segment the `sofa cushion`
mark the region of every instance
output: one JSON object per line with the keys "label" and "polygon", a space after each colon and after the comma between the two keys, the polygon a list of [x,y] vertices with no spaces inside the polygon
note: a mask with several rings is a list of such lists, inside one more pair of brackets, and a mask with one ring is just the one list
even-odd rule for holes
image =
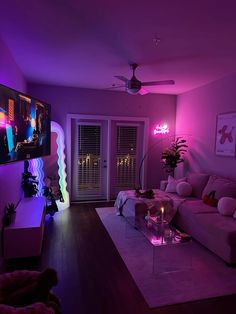
{"label": "sofa cushion", "polygon": [[194,216],[196,224],[198,225],[199,229],[207,230],[207,233],[211,234],[211,235],[216,237],[216,243],[218,239],[219,246],[223,244],[221,243],[227,243],[230,245],[236,245],[236,220],[231,217],[223,216],[218,213],[212,214],[214,213],[205,213],[203,214],[197,214]]}
{"label": "sofa cushion", "polygon": [[190,183],[186,182],[179,182],[176,187],[176,191],[179,196],[181,196],[186,197],[191,195],[192,193],[192,185],[191,187]]}
{"label": "sofa cushion", "polygon": [[229,216],[233,216],[236,210],[236,200],[235,198],[227,197],[222,197],[219,201],[217,206],[218,210],[221,215]]}
{"label": "sofa cushion", "polygon": [[205,187],[202,194],[202,199],[206,194],[207,196],[210,192],[215,191],[215,198],[218,200],[223,197],[231,197],[236,198],[236,182],[234,182],[226,178],[220,177],[213,175],[209,177],[209,179],[206,186]]}
{"label": "sofa cushion", "polygon": [[[230,245],[236,245],[236,220],[231,217],[224,216],[220,215],[217,209],[208,205],[204,204],[201,200],[187,200],[181,204],[179,208],[178,213],[189,227],[186,231],[192,234],[196,233],[196,235],[203,232],[210,235],[216,239],[216,243],[218,241],[220,246],[223,243],[227,243]],[[208,242],[207,237],[204,241]]]}
{"label": "sofa cushion", "polygon": [[188,181],[191,185],[192,187],[192,195],[200,199],[201,199],[203,190],[205,187],[209,179],[209,175],[208,174],[200,173],[188,173],[187,176],[187,183]]}
{"label": "sofa cushion", "polygon": [[177,180],[170,175],[168,177],[168,181],[165,191],[169,193],[176,193],[176,187],[178,183],[186,181],[186,178],[185,177]]}
{"label": "sofa cushion", "polygon": [[186,215],[190,214],[190,215],[194,214],[213,213],[218,213],[218,210],[214,207],[204,204],[202,200],[194,199],[188,199],[181,203],[181,204],[178,209],[180,213],[181,214]]}

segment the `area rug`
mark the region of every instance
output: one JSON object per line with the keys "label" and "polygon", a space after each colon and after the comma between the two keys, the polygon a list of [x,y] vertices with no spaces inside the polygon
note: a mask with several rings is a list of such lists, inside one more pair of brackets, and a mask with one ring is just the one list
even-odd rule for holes
{"label": "area rug", "polygon": [[135,282],[145,299],[150,308],[186,302],[231,294],[236,293],[236,268],[231,268],[225,265],[223,261],[214,254],[196,242],[192,241],[190,253],[191,255],[191,267],[183,271],[157,274],[159,273],[153,273],[153,247],[143,235],[126,222],[124,217],[116,215],[116,209],[114,207],[98,208],[96,210],[101,220],[133,278]]}

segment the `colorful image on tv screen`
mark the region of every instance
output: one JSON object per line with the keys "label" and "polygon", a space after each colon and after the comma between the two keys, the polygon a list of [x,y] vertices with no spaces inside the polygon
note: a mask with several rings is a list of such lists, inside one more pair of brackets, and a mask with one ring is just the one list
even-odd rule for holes
{"label": "colorful image on tv screen", "polygon": [[51,154],[50,153],[50,105],[42,102],[31,97],[2,85],[0,85],[0,164],[15,161],[35,158]]}

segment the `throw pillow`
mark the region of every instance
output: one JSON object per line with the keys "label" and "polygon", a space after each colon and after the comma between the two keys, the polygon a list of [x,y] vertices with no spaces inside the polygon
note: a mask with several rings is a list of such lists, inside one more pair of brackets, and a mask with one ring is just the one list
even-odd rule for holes
{"label": "throw pillow", "polygon": [[236,200],[235,198],[227,197],[222,197],[218,202],[218,207],[217,205],[218,210],[221,215],[229,216],[233,216],[236,210]]}
{"label": "throw pillow", "polygon": [[215,197],[215,191],[211,191],[208,195],[204,195],[202,199],[203,199],[203,203],[204,203],[210,206],[217,207],[218,203],[218,201]]}
{"label": "throw pillow", "polygon": [[187,182],[189,182],[192,187],[192,195],[200,199],[201,199],[203,190],[205,187],[209,179],[209,175],[208,174],[200,173],[188,173],[187,176]]}
{"label": "throw pillow", "polygon": [[212,175],[209,179],[207,184],[203,191],[202,196],[203,198],[206,194],[207,196],[211,191],[215,191],[215,198],[218,200],[222,198],[223,197],[231,197],[236,198],[236,182],[234,182],[230,180],[225,178]]}
{"label": "throw pillow", "polygon": [[176,191],[178,195],[185,197],[190,196],[192,193],[192,185],[191,187],[190,183],[186,182],[179,182],[176,187]]}
{"label": "throw pillow", "polygon": [[164,191],[171,193],[176,193],[176,187],[178,183],[186,181],[186,178],[185,177],[177,180],[171,176],[169,174],[168,178],[168,182],[166,188],[166,190]]}

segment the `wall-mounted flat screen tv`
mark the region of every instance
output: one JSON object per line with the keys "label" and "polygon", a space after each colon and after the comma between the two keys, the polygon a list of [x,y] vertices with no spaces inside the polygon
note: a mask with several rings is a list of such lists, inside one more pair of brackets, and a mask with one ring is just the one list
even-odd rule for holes
{"label": "wall-mounted flat screen tv", "polygon": [[0,84],[0,164],[41,157],[41,156],[50,155],[50,141],[51,135],[50,122],[50,115],[51,111],[50,105],[44,102]]}

